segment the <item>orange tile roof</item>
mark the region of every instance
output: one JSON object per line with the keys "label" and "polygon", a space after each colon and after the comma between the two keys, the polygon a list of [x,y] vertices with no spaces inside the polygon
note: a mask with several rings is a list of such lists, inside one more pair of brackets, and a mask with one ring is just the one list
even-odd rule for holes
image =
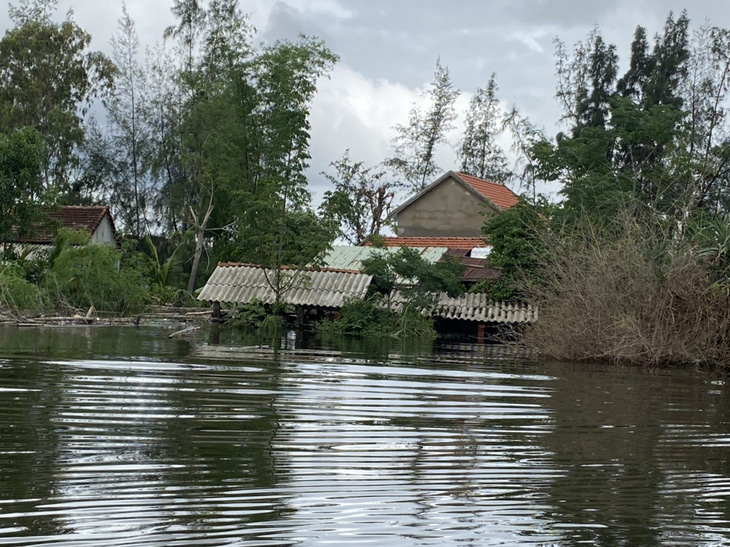
{"label": "orange tile roof", "polygon": [[[441,247],[459,249],[471,249],[479,247],[485,247],[487,244],[484,239],[477,237],[383,237],[382,239],[385,245],[389,247],[399,246],[403,245],[407,247]],[[364,245],[372,245],[369,242]]]}
{"label": "orange tile roof", "polygon": [[504,185],[497,183],[488,181],[463,173],[457,173],[458,177],[471,186],[479,193],[502,209],[507,209],[517,204],[519,199],[517,195]]}

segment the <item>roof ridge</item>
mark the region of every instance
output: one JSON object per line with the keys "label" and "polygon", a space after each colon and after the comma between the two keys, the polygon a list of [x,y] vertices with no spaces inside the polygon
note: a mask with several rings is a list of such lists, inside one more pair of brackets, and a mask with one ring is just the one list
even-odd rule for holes
{"label": "roof ridge", "polygon": [[[359,270],[347,269],[331,268],[323,267],[318,269],[308,268],[297,268],[293,266],[282,266],[281,270],[297,270],[309,272],[323,272],[346,273],[354,273],[358,274],[363,273]],[[235,262],[219,262],[217,267],[242,267],[262,269],[275,269],[259,264]]]}
{"label": "roof ridge", "polygon": [[459,171],[455,172],[461,176],[465,176],[479,181],[488,183],[505,187],[507,186],[503,183],[502,183],[495,181],[484,179],[480,177],[475,176],[465,172]]}

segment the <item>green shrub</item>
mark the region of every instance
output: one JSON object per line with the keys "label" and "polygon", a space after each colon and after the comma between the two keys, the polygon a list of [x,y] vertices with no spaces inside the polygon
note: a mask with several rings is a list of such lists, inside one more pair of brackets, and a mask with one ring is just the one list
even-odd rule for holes
{"label": "green shrub", "polygon": [[260,328],[268,316],[267,308],[260,300],[252,300],[252,301],[236,307],[236,308],[232,313],[233,318],[232,321],[233,326],[237,327],[252,328]]}
{"label": "green shrub", "polygon": [[369,337],[414,338],[433,338],[436,334],[432,319],[417,309],[407,305],[398,312],[386,307],[378,294],[366,299],[352,299],[341,308],[339,319],[322,321],[318,326],[318,330],[322,333],[349,334]]}
{"label": "green shrub", "polygon": [[40,311],[43,307],[43,298],[41,292],[36,285],[29,282],[25,277],[25,272],[18,264],[11,264],[9,265],[0,267],[0,308],[7,308],[15,312],[32,311]]}
{"label": "green shrub", "polygon": [[65,247],[58,252],[46,276],[45,287],[51,299],[58,304],[83,309],[93,306],[98,310],[116,312],[121,314],[141,311],[148,303],[148,287],[140,270],[133,267],[120,267],[121,254],[115,249],[107,246],[95,245],[87,245],[79,247]]}
{"label": "green shrub", "polygon": [[260,326],[261,331],[265,334],[275,335],[281,332],[284,327],[284,321],[281,315],[270,314],[265,317],[261,323]]}

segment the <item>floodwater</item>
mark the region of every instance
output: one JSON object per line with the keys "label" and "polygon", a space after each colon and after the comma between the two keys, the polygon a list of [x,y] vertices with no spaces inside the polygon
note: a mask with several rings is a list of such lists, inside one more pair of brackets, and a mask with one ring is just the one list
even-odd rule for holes
{"label": "floodwater", "polygon": [[213,337],[203,328],[194,340],[168,339],[163,328],[51,328],[26,330],[0,328],[0,545],[147,546],[219,545],[223,546],[366,545],[400,546],[483,545],[730,545],[730,400],[726,379],[712,372],[691,370],[651,371],[599,366],[538,363],[498,347],[366,345],[346,341],[325,343],[325,347],[275,352],[229,333]]}

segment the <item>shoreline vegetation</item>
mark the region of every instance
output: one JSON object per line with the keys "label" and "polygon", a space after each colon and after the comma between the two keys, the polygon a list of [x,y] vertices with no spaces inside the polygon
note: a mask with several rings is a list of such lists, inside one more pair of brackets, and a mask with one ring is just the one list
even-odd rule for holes
{"label": "shoreline vegetation", "polygon": [[204,309],[196,308],[183,308],[164,306],[154,306],[136,315],[123,316],[111,315],[97,312],[94,308],[89,309],[85,315],[78,313],[71,315],[47,315],[22,314],[16,315],[0,308],[0,325],[6,325],[22,327],[59,326],[143,326],[161,321],[194,322],[209,322],[214,310],[208,308]]}
{"label": "shoreline vegetation", "polygon": [[[555,40],[556,99],[561,111],[561,129],[549,136],[515,107],[505,112],[495,75],[472,95],[463,117],[456,111],[459,92],[439,59],[432,83],[395,131],[390,157],[371,167],[346,150],[322,177],[331,183],[316,209],[309,188],[310,110],[320,79],[329,76],[339,57],[315,37],[261,43],[237,0],[173,0],[174,25],[166,30],[162,44],[148,49],[144,62],[134,22],[123,6],[110,57],[89,49],[92,37],[68,15],[61,22],[53,0],[23,0],[9,10],[13,25],[0,40],[0,305],[7,315],[87,322],[92,308],[118,318],[141,317],[152,305],[199,306],[194,296],[218,262],[246,262],[276,272],[269,283],[277,298],[272,306],[249,305],[238,310],[238,318],[261,328],[282,328],[287,313],[284,269],[314,266],[336,238],[358,245],[375,240],[388,225],[394,201],[420,191],[443,170],[434,161],[443,145],[456,149],[460,172],[520,189],[521,203],[486,219],[483,233],[492,248],[489,267],[501,269],[501,278],[475,287],[496,302],[528,302],[540,308],[540,318],[520,340],[545,358],[656,366],[697,363],[724,369],[730,361],[730,32],[705,22],[692,28],[687,13],[669,14],[662,29],[653,36],[638,25],[625,63],[597,27],[572,47]],[[367,264],[376,282],[366,300],[349,303],[335,321],[322,323],[321,330],[359,336],[434,336],[433,323],[425,314],[431,292],[462,293],[464,288],[453,264],[425,265],[404,248],[393,262],[383,258]],[[60,230],[47,253],[26,248],[46,206],[109,204],[116,222],[117,246],[89,245],[90,234]],[[397,313],[381,302],[399,280],[411,280],[407,301]],[[460,119],[465,121],[460,143],[446,142]],[[512,142],[509,155],[500,146]]]}
{"label": "shoreline vegetation", "polygon": [[646,366],[703,365],[724,369],[730,361],[730,239],[718,234],[730,234],[726,217],[693,219],[681,237],[660,217],[624,210],[610,222],[583,217],[574,224],[542,210],[542,215],[531,209],[532,220],[526,220],[524,211],[508,211],[500,222],[512,222],[523,234],[520,244],[529,241],[528,262],[506,273],[495,288],[501,291],[512,290],[515,297],[531,302],[540,309],[540,318],[525,331],[522,342],[545,358],[577,362],[601,362]]}

